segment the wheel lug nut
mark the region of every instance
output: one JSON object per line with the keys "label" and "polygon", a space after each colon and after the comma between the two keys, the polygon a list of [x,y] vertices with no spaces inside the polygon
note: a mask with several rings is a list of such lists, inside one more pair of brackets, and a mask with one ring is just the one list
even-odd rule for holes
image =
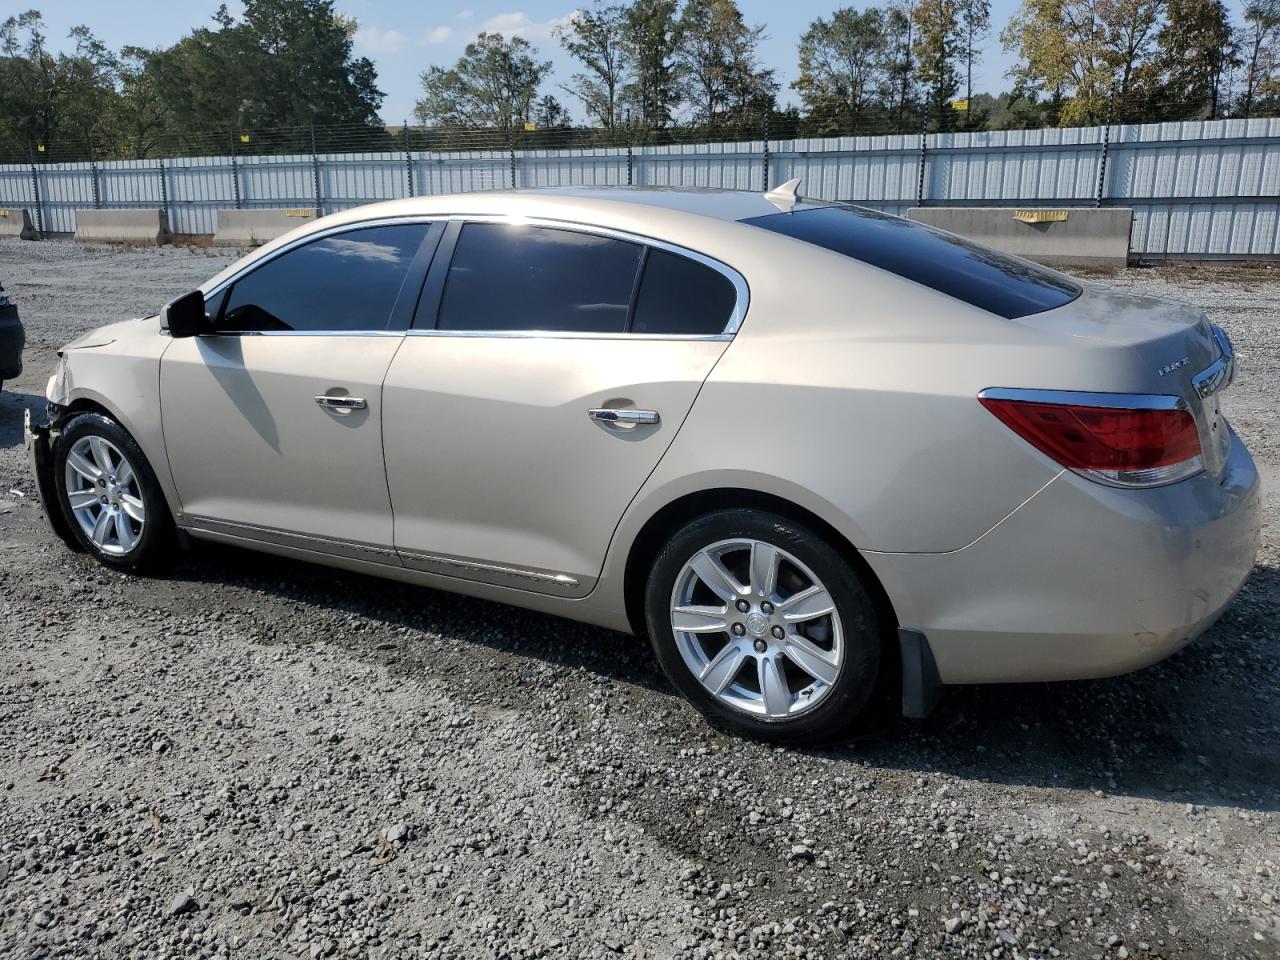
{"label": "wheel lug nut", "polygon": [[754,649],[760,653],[764,653],[767,649],[767,645],[765,641],[761,639],[757,639],[754,643]]}
{"label": "wheel lug nut", "polygon": [[767,615],[771,615],[774,611],[774,607],[772,603],[766,601],[762,603],[761,608],[762,612]]}
{"label": "wheel lug nut", "polygon": [[786,633],[781,625],[773,627],[771,633],[777,639],[783,639]]}
{"label": "wheel lug nut", "polygon": [[735,623],[732,627],[732,631],[734,635],[738,636],[742,636],[745,632],[745,626],[740,623]]}
{"label": "wheel lug nut", "polygon": [[746,613],[749,609],[749,603],[744,599],[738,599],[735,605],[738,611]]}
{"label": "wheel lug nut", "polygon": [[100,497],[100,502],[104,504],[108,503],[108,499],[105,495]]}

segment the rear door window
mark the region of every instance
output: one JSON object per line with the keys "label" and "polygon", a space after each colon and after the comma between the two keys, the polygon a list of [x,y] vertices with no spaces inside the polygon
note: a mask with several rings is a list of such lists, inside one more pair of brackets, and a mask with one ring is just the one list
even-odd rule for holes
{"label": "rear door window", "polygon": [[536,226],[476,222],[462,226],[447,274],[436,328],[454,331],[538,331],[579,333],[620,333],[625,330],[643,251],[642,245],[586,232]]}
{"label": "rear door window", "polygon": [[747,219],[745,223],[802,240],[893,273],[1000,316],[1012,319],[1053,309],[1074,300],[1082,291],[1076,284],[1048,270],[921,224],[863,208],[836,205]]}

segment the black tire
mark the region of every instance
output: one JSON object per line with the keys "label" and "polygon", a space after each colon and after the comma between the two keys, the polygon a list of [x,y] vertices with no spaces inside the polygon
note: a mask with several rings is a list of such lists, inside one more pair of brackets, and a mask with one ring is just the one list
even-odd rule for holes
{"label": "black tire", "polygon": [[[138,444],[117,422],[100,413],[85,413],[76,416],[67,423],[55,439],[50,463],[58,504],[73,535],[82,548],[105,566],[128,572],[142,572],[154,569],[172,557],[175,540],[175,529],[171,514],[153,470]],[[145,519],[136,543],[126,552],[112,553],[100,548],[84,530],[69,504],[66,477],[66,459],[76,442],[87,436],[99,436],[110,442],[126,457],[133,468],[145,512]]]}
{"label": "black tire", "polygon": [[[881,684],[881,625],[868,592],[846,560],[818,534],[803,525],[779,515],[757,509],[733,508],[706,514],[680,529],[657,555],[646,586],[645,613],[649,637],[664,672],[679,691],[715,725],[741,735],[787,744],[812,744],[845,739],[859,732],[860,721],[870,712]],[[813,572],[831,596],[843,630],[844,656],[834,680],[816,705],[792,717],[769,720],[726,703],[703,686],[679,651],[671,622],[671,605],[677,579],[688,561],[707,546],[738,537],[761,541],[787,551]]]}

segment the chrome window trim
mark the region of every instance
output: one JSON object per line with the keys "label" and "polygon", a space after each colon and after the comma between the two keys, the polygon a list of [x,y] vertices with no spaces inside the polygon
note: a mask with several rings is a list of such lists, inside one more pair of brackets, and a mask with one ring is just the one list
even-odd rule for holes
{"label": "chrome window trim", "polygon": [[488,338],[559,339],[680,341],[727,342],[734,340],[733,334],[635,334],[624,331],[610,332],[584,332],[545,330],[514,330],[510,331],[494,330],[461,331],[429,329],[411,329],[402,333],[407,336],[430,337]]}
{"label": "chrome window trim", "polygon": [[[244,276],[299,246],[337,234],[365,228],[413,223],[454,222],[478,222],[536,226],[593,234],[639,244],[688,258],[721,274],[733,284],[735,291],[734,309],[720,334],[635,334],[626,332],[580,333],[569,331],[469,331],[427,330],[390,331],[382,330],[358,331],[362,334],[402,336],[406,333],[416,335],[492,337],[527,336],[564,339],[637,338],[664,340],[731,340],[739,330],[749,308],[750,290],[745,278],[733,267],[698,251],[635,233],[576,221],[516,214],[410,214],[402,216],[351,222],[308,233],[255,260],[204,293],[206,299],[217,296]],[[213,336],[265,335],[279,336],[355,335],[347,331],[263,331],[245,333],[217,333]]]}
{"label": "chrome window trim", "polygon": [[1181,398],[1169,395],[1047,390],[1028,388],[1005,388],[991,387],[978,392],[978,399],[1007,400],[1108,408],[1160,410],[1189,410],[1187,403]]}
{"label": "chrome window trim", "polygon": [[395,337],[403,337],[406,331],[395,330],[353,329],[351,330],[326,330],[304,331],[295,330],[279,331],[216,331],[198,335],[202,338],[233,337]]}

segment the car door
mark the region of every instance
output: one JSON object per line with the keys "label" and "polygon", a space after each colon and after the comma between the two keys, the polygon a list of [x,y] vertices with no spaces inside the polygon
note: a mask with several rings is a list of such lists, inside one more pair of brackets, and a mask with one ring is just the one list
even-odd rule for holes
{"label": "car door", "polygon": [[384,440],[397,548],[405,565],[430,572],[565,596],[582,596],[592,588],[619,517],[678,432],[702,383],[726,347],[746,306],[746,284],[731,269],[690,252],[588,228],[475,220],[451,224],[436,256],[413,328],[391,366],[384,389]]}
{"label": "car door", "polygon": [[444,224],[386,223],[327,234],[292,248],[255,267],[208,297],[214,333],[173,341],[160,363],[162,419],[169,461],[187,525],[216,532],[398,564],[392,545],[392,518],[383,464],[381,388],[388,366],[401,343],[420,290],[429,249],[443,231]]}

